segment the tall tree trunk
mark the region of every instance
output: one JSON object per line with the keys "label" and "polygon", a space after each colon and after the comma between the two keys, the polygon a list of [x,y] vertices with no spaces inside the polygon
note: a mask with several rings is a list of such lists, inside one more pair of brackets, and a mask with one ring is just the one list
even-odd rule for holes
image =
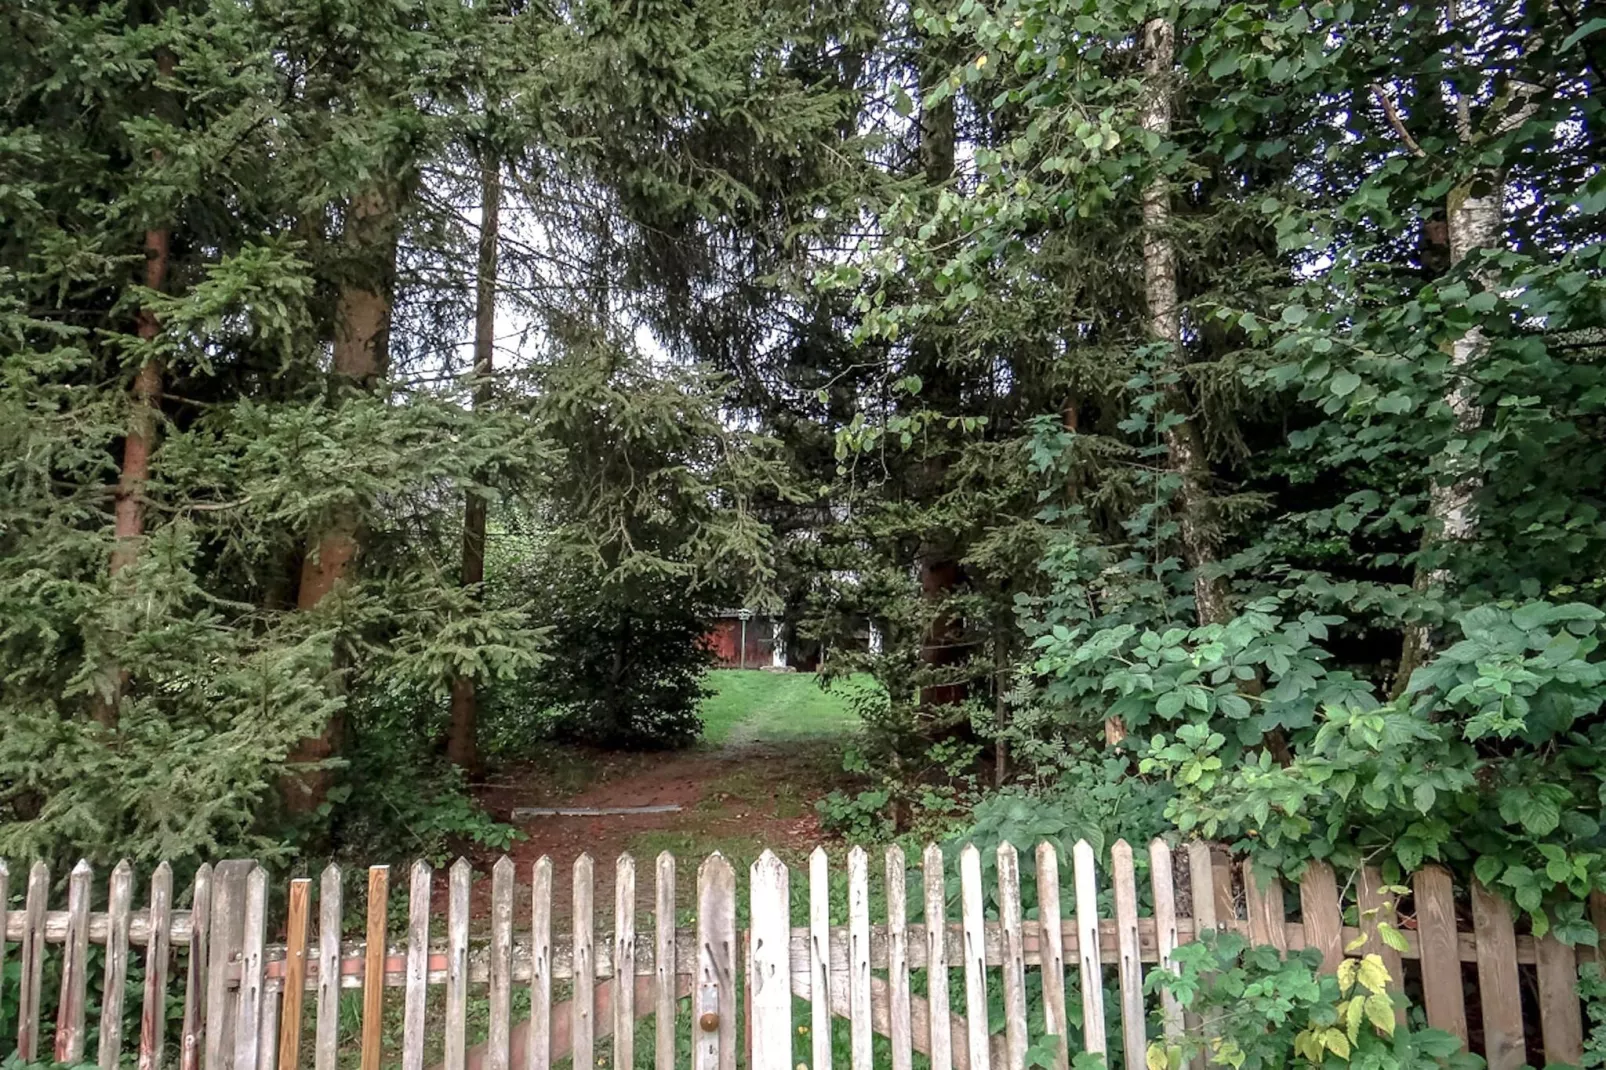
{"label": "tall tree trunk", "polygon": [[[114,493],[114,544],[108,571],[114,578],[136,559],[144,531],[145,490],[150,477],[150,462],[157,435],[162,379],[161,369],[154,355],[145,357],[130,388],[130,409],[117,488]],[[166,227],[147,228],[142,245],[145,255],[144,286],[158,292],[165,288],[171,235]],[[127,688],[129,674],[125,667],[114,663],[107,666],[106,675],[111,682],[110,694],[98,696],[93,705],[94,719],[110,728],[116,727],[121,697]],[[137,315],[136,333],[148,345],[154,342],[160,330],[155,314],[143,307]],[[157,53],[157,68],[161,77],[170,77],[174,69],[175,57],[164,49]],[[162,155],[157,152],[154,159],[159,163]]]}
{"label": "tall tree trunk", "polygon": [[[344,241],[352,264],[339,285],[335,311],[332,370],[334,389],[373,390],[386,371],[396,249],[396,203],[382,189],[370,189],[352,199],[344,229]],[[313,541],[302,563],[297,598],[298,609],[310,610],[321,604],[354,571],[360,550],[358,509],[353,505],[342,509]],[[310,813],[321,804],[332,781],[326,768],[308,768],[285,784],[285,804],[290,813]],[[336,715],[315,735],[298,742],[289,761],[310,766],[325,762],[339,752],[344,726],[342,717]]]}
{"label": "tall tree trunk", "polygon": [[[951,181],[955,170],[956,120],[952,97],[923,105],[921,109],[919,159],[922,174],[930,190],[938,189]],[[920,551],[919,573],[923,597],[933,603],[945,603],[960,583],[962,571],[950,539],[944,537],[929,541]],[[925,384],[922,389],[931,407],[940,411],[958,406],[959,392],[935,342],[927,335],[912,342],[912,363]],[[951,612],[939,607],[921,640],[921,660],[931,671],[963,661],[962,628]],[[962,702],[968,695],[968,688],[962,681],[927,685],[919,691],[922,705],[947,705]],[[922,88],[934,86],[948,73],[948,57],[938,50],[924,58],[921,74]],[[925,492],[934,498],[941,495],[947,467],[945,459],[930,459],[924,464]]]}
{"label": "tall tree trunk", "polygon": [[[1225,582],[1208,574],[1217,557],[1210,514],[1209,467],[1202,435],[1180,376],[1183,362],[1176,253],[1170,230],[1170,191],[1166,178],[1158,174],[1144,190],[1142,206],[1145,295],[1150,339],[1167,350],[1166,367],[1178,380],[1166,388],[1166,414],[1181,420],[1164,432],[1169,466],[1181,480],[1177,513],[1184,561],[1194,575],[1197,620],[1202,624],[1225,621],[1231,612]],[[1168,19],[1151,19],[1144,28],[1148,97],[1141,126],[1166,140],[1171,130],[1170,84],[1175,50],[1174,29]]]}
{"label": "tall tree trunk", "polygon": [[[1499,248],[1503,242],[1504,171],[1480,167],[1449,191],[1446,206],[1450,268],[1454,268],[1482,250]],[[1477,530],[1472,500],[1480,482],[1474,466],[1464,453],[1439,457],[1439,473],[1430,486],[1427,518],[1420,550],[1428,556],[1435,543],[1457,543],[1471,539]],[[1480,360],[1489,343],[1480,326],[1474,326],[1450,345],[1450,382],[1443,399],[1451,412],[1456,437],[1464,438],[1474,433],[1484,418],[1468,370]],[[1536,110],[1540,86],[1514,80],[1491,104],[1485,119],[1485,136],[1501,137],[1527,122]],[[1411,675],[1432,652],[1432,633],[1425,622],[1406,628],[1392,693],[1403,694]],[[1468,96],[1462,93],[1456,100],[1457,133],[1464,152],[1481,139],[1473,124]],[[1413,586],[1418,592],[1445,585],[1451,576],[1442,566],[1427,568],[1417,565]],[[1499,282],[1491,269],[1475,270],[1472,277],[1486,289],[1495,289]],[[1459,17],[1453,1],[1449,10],[1452,23]],[[1460,66],[1460,54],[1455,55],[1455,66]]]}
{"label": "tall tree trunk", "polygon": [[[130,407],[118,484],[114,494],[114,544],[108,573],[115,577],[136,560],[144,528],[145,490],[149,480],[151,456],[156,442],[162,381],[161,367],[154,356],[147,356],[136,373],[129,394]],[[158,292],[165,285],[169,252],[169,231],[164,228],[147,229],[143,242],[146,259],[143,285]],[[98,696],[93,706],[95,720],[110,728],[116,727],[120,700],[128,685],[128,669],[114,662],[106,667],[106,675],[111,681],[111,694]],[[153,343],[159,332],[159,325],[152,311],[140,309],[135,330],[142,342]]]}
{"label": "tall tree trunk", "polygon": [[[499,219],[501,193],[500,162],[495,153],[487,149],[482,164],[482,218],[478,245],[477,270],[473,405],[477,411],[490,403],[494,355]],[[459,674],[452,680],[447,752],[449,760],[469,773],[478,772],[476,680],[469,674]],[[485,542],[487,504],[484,496],[470,489],[465,500],[462,558],[462,585],[476,592],[484,580]]]}

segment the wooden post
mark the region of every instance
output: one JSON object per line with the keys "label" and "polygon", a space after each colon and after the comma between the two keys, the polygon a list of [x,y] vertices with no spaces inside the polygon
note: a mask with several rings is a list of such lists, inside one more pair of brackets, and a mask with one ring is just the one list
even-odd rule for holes
{"label": "wooden post", "polygon": [[636,896],[635,860],[628,854],[621,854],[616,861],[613,964],[614,992],[612,1003],[613,1021],[613,1064],[616,1070],[627,1070],[634,1065],[636,935],[635,930]]}
{"label": "wooden post", "polygon": [[466,859],[459,857],[450,869],[448,880],[448,940],[444,1035],[444,1058],[446,1070],[466,1070],[466,1044],[468,980],[468,935],[470,904],[471,867]]}
{"label": "wooden post", "polygon": [[93,874],[87,860],[80,860],[69,876],[67,933],[65,941],[55,1043],[55,1062],[74,1064],[81,1061],[84,1048],[89,914]]}
{"label": "wooden post", "polygon": [[901,848],[895,845],[886,848],[884,876],[887,907],[889,1013],[888,1035],[891,1045],[891,1070],[910,1070],[912,1063],[912,1034],[910,977],[906,908],[907,879],[906,860]]}
{"label": "wooden post", "polygon": [[1079,972],[1083,1012],[1084,1049],[1090,1053],[1103,1054],[1108,1050],[1105,1030],[1095,858],[1091,845],[1085,840],[1079,840],[1073,849]]}
{"label": "wooden post", "polygon": [[512,928],[515,869],[513,861],[504,854],[493,866],[490,938],[489,1024],[485,1070],[508,1070],[511,1054]]}
{"label": "wooden post", "polygon": [[984,908],[979,853],[974,844],[966,844],[960,856],[962,926],[963,930],[963,958],[967,1027],[967,1052],[972,1070],[989,1067],[991,1054],[988,1020],[988,1003],[986,977]]}
{"label": "wooden post", "polygon": [[361,1070],[379,1070],[382,1041],[382,1022],[388,925],[389,865],[374,865],[368,869],[365,935],[360,1063]]}
{"label": "wooden post", "polygon": [[[248,878],[257,866],[253,861],[236,859],[219,862],[213,872],[209,946],[206,979],[204,1046],[204,1070],[229,1070],[234,1066],[236,1001],[230,998],[229,967],[238,961],[243,951]],[[253,1070],[248,1065],[237,1070]]]}
{"label": "wooden post", "polygon": [[265,871],[253,863],[245,878],[245,892],[240,931],[239,982],[235,1001],[233,1066],[238,1070],[258,1070],[263,1043],[264,1005],[269,997],[264,988],[264,975],[266,940],[267,876]]}
{"label": "wooden post", "polygon": [[[928,1050],[931,1070],[953,1070],[952,1017],[947,1011],[949,1004],[949,967],[947,952],[945,908],[946,900],[943,851],[934,844],[929,844],[922,855],[922,871],[928,958],[927,981],[928,1004],[932,1011],[928,1014]],[[816,1067],[830,1066],[827,1062]]]}
{"label": "wooden post", "polygon": [[322,871],[319,889],[319,936],[316,1014],[314,1045],[314,1070],[335,1070],[339,1040],[339,998],[343,895],[343,876],[339,866],[331,864]]}
{"label": "wooden post", "polygon": [[1057,851],[1052,843],[1044,841],[1036,849],[1040,970],[1042,977],[1046,1032],[1057,1037],[1055,1070],[1069,1070],[1068,1023],[1065,990],[1062,915]]}
{"label": "wooden post", "polygon": [[1140,944],[1137,922],[1137,903],[1132,849],[1126,841],[1118,839],[1112,848],[1112,881],[1115,904],[1118,956],[1118,976],[1121,994],[1123,1041],[1126,1065],[1136,1067],[1143,1064],[1147,1053]]}
{"label": "wooden post", "polygon": [[171,866],[164,860],[156,869],[151,879],[149,916],[150,934],[146,952],[138,1062],[138,1070],[158,1070],[162,1066],[166,1031],[166,1007],[170,953],[170,933],[172,918],[173,879]]}
{"label": "wooden post", "polygon": [[809,940],[811,1021],[811,1050],[814,1068],[828,1068],[832,1066],[831,943],[830,915],[829,862],[823,847],[816,847],[810,857],[810,899],[809,904],[810,936]]}
{"label": "wooden post", "polygon": [[698,973],[694,1004],[694,1070],[735,1070],[736,1041],[735,944],[735,874],[728,861],[716,851],[698,869],[698,918],[697,925]]}
{"label": "wooden post", "polygon": [[589,854],[583,852],[573,863],[573,984],[571,1032],[573,1066],[591,1068],[594,1064],[595,965],[594,956],[594,875],[593,860]]}
{"label": "wooden post", "polygon": [[675,1029],[677,1008],[678,976],[676,929],[676,863],[673,854],[664,850],[656,859],[654,954],[655,1070],[675,1070]]}
{"label": "wooden post", "polygon": [[[1466,1047],[1469,1035],[1466,1013],[1453,887],[1449,872],[1439,866],[1429,866],[1416,874],[1414,883],[1425,1009],[1430,1026],[1452,1034]],[[1310,923],[1307,917],[1306,932],[1310,933]]]}
{"label": "wooden post", "polygon": [[752,1070],[792,1070],[792,998],[790,980],[790,894],[788,869],[773,853],[767,850],[750,867],[751,965],[746,981],[753,1029]]}
{"label": "wooden post", "polygon": [[1505,902],[1475,881],[1472,891],[1473,919],[1478,951],[1477,964],[1488,1070],[1519,1070],[1527,1063],[1514,931],[1509,908]]}
{"label": "wooden post", "polygon": [[199,1070],[203,1057],[208,971],[210,956],[213,873],[211,865],[203,863],[198,869],[192,886],[191,905],[192,935],[187,957],[185,991],[181,1039],[180,1070]]}
{"label": "wooden post", "polygon": [[1025,1070],[1027,1038],[1025,982],[1025,963],[1018,853],[1012,844],[1006,842],[997,847],[996,858],[998,878],[999,914],[1003,948],[1002,982],[1004,1001],[1006,1050],[1009,1070]]}
{"label": "wooden post", "polygon": [[306,979],[311,881],[305,877],[290,881],[287,901],[286,948],[278,1049],[278,1070],[298,1070]]}
{"label": "wooden post", "polygon": [[1300,898],[1304,940],[1307,947],[1317,947],[1322,953],[1322,972],[1335,974],[1344,957],[1343,920],[1342,909],[1338,899],[1335,874],[1327,863],[1320,861],[1310,861],[1300,882]]}
{"label": "wooden post", "polygon": [[133,868],[126,859],[118,863],[111,876],[108,897],[108,928],[102,990],[102,1000],[97,1063],[101,1070],[117,1070],[122,1048],[125,991],[129,950],[129,932],[133,887]]}
{"label": "wooden post", "polygon": [[552,1059],[552,1016],[551,1012],[552,958],[551,924],[553,881],[553,863],[549,856],[542,856],[534,865],[532,872],[531,916],[532,920],[531,955],[531,1016],[527,1033],[526,1070],[550,1070]]}
{"label": "wooden post", "polygon": [[872,1070],[872,1004],[870,990],[871,975],[869,942],[870,936],[868,901],[868,857],[862,846],[854,846],[848,854],[849,953],[850,1063],[853,1070]]}
{"label": "wooden post", "polygon": [[[1157,945],[1157,963],[1160,969],[1171,972],[1175,970],[1174,953],[1179,943],[1175,898],[1175,889],[1171,850],[1164,840],[1156,838],[1149,845],[1151,891],[1154,904]],[[1183,1019],[1181,1007],[1174,993],[1165,988],[1161,993],[1163,1031],[1168,1044],[1179,1045],[1183,1038]]]}

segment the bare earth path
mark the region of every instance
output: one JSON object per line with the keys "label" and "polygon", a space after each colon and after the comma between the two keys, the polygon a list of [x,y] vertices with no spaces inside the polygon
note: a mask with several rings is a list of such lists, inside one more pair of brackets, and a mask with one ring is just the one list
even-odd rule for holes
{"label": "bare earth path", "polygon": [[[807,679],[730,672],[726,697],[740,708],[709,716],[710,732],[719,742],[677,752],[621,753],[555,748],[550,758],[499,769],[475,794],[493,817],[517,826],[525,836],[509,850],[524,881],[531,865],[545,854],[555,865],[555,911],[566,915],[572,898],[571,865],[583,851],[595,860],[598,921],[612,913],[615,859],[628,850],[637,860],[638,904],[650,905],[654,857],[669,849],[679,859],[678,901],[690,904],[697,862],[716,849],[746,866],[765,847],[798,859],[823,839],[815,803],[841,781],[840,754],[851,726],[842,716],[829,721],[793,713],[782,699],[801,690]],[[680,812],[598,816],[511,816],[521,807],[608,808],[679,805]],[[474,891],[476,915],[487,906],[488,889],[479,882]],[[475,868],[487,868],[492,859],[483,858]]]}

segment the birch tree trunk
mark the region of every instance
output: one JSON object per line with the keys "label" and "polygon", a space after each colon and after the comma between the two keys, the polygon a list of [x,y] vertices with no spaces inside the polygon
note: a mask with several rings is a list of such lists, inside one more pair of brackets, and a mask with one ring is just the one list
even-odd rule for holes
{"label": "birch tree trunk", "polygon": [[[497,293],[498,245],[501,187],[500,162],[495,153],[488,150],[482,163],[482,215],[477,254],[476,303],[473,404],[476,411],[490,403],[495,339],[495,304]],[[459,674],[452,679],[447,758],[454,764],[471,773],[478,771],[476,681],[471,674]],[[471,489],[465,500],[462,558],[462,585],[476,591],[484,580],[487,503],[482,495]]]}
{"label": "birch tree trunk", "polygon": [[[1226,586],[1220,579],[1207,574],[1217,558],[1209,510],[1209,468],[1202,435],[1181,381],[1166,387],[1167,414],[1182,418],[1164,433],[1170,469],[1180,478],[1178,517],[1185,564],[1194,574],[1197,619],[1202,624],[1224,621],[1230,615]],[[1170,230],[1170,190],[1165,176],[1157,175],[1144,191],[1142,210],[1145,290],[1149,338],[1167,351],[1166,369],[1179,374],[1183,363],[1176,253]],[[1168,139],[1171,127],[1170,82],[1175,50],[1174,28],[1168,20],[1155,17],[1144,28],[1148,98],[1141,122],[1144,129]]]}
{"label": "birch tree trunk", "polygon": [[[396,253],[396,202],[386,191],[374,187],[351,199],[343,235],[354,269],[338,286],[334,325],[332,379],[336,390],[352,387],[371,392],[380,382],[388,364],[388,343]],[[298,609],[312,610],[338,589],[356,567],[360,549],[360,513],[354,503],[337,512],[325,530],[314,538],[302,563],[297,598]],[[331,783],[329,771],[321,768],[307,768],[285,784],[285,804],[290,813],[309,813],[320,805]],[[318,734],[299,741],[289,761],[311,767],[338,754],[344,726],[342,717],[334,715]]]}
{"label": "birch tree trunk", "polygon": [[[1503,245],[1504,171],[1480,168],[1450,190],[1445,203],[1451,270],[1482,251]],[[1477,532],[1472,500],[1480,481],[1475,467],[1463,450],[1441,455],[1429,491],[1428,515],[1420,549],[1426,554],[1436,542],[1465,542]],[[1484,418],[1469,371],[1481,361],[1489,343],[1481,327],[1475,325],[1450,345],[1449,383],[1444,400],[1452,415],[1455,438],[1463,440],[1475,433]],[[1486,136],[1504,136],[1527,122],[1538,108],[1535,99],[1542,87],[1527,83],[1515,82],[1491,103],[1484,134],[1474,130],[1466,95],[1456,98],[1457,132],[1464,150]],[[1395,696],[1404,692],[1410,677],[1432,651],[1432,635],[1426,623],[1406,628],[1393,689]],[[1413,585],[1418,592],[1445,585],[1451,576],[1443,566],[1425,569],[1418,564]],[[1499,281],[1492,270],[1481,268],[1473,270],[1472,278],[1488,291],[1497,287]],[[1450,9],[1452,22],[1457,14],[1454,3]]]}

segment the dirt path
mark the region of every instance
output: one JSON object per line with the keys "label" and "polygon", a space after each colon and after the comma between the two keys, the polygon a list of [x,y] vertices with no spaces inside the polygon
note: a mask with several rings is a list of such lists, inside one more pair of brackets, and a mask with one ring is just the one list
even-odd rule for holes
{"label": "dirt path", "polygon": [[[571,864],[583,852],[595,860],[597,921],[611,927],[615,859],[628,850],[636,860],[638,905],[651,904],[654,861],[659,851],[670,850],[678,860],[677,899],[683,908],[691,904],[697,864],[715,849],[744,867],[765,847],[798,859],[823,839],[815,804],[840,779],[839,745],[825,740],[778,744],[755,741],[748,732],[732,731],[730,742],[721,748],[646,754],[563,751],[553,757],[571,764],[555,779],[551,760],[501,768],[476,794],[491,815],[520,829],[524,836],[510,851],[523,884],[533,862],[546,855],[555,863],[555,913],[566,916],[572,901]],[[528,816],[513,820],[513,810],[523,807],[630,807],[679,805],[680,812],[599,816]],[[488,909],[489,883],[481,881],[474,888],[475,914]],[[481,858],[475,868],[483,873],[495,859]]]}

